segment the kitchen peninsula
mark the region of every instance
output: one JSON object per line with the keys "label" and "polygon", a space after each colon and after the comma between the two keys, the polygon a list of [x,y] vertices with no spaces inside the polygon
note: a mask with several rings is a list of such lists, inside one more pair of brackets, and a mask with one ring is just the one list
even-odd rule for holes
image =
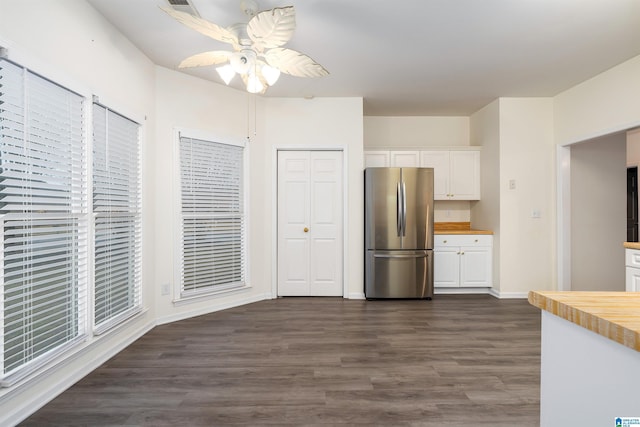
{"label": "kitchen peninsula", "polygon": [[531,291],[529,295],[529,302],[542,310],[540,424],[546,426],[597,426],[614,425],[615,417],[640,417],[640,398],[637,391],[640,380],[640,293],[618,292],[569,292]]}

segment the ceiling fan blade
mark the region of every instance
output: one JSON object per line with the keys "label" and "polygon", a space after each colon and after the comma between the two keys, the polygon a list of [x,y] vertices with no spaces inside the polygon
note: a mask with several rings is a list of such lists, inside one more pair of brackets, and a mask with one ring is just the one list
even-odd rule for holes
{"label": "ceiling fan blade", "polygon": [[237,36],[228,30],[215,24],[187,13],[177,11],[167,7],[161,7],[162,10],[182,24],[207,36],[216,40],[235,45],[239,44]]}
{"label": "ceiling fan blade", "polygon": [[226,51],[209,51],[198,54],[192,56],[185,59],[179,64],[179,68],[184,68],[193,67],[214,65],[221,64],[227,62],[232,54],[232,52]]}
{"label": "ceiling fan blade", "polygon": [[283,48],[275,48],[265,52],[264,57],[267,63],[271,66],[279,69],[283,72],[298,77],[323,77],[329,75],[329,72],[322,66],[306,55],[291,49]]}
{"label": "ceiling fan blade", "polygon": [[276,8],[260,12],[253,17],[247,25],[247,32],[253,43],[254,50],[261,52],[265,49],[273,48],[282,46],[290,40],[296,27],[295,10],[293,6],[286,6],[288,7]]}

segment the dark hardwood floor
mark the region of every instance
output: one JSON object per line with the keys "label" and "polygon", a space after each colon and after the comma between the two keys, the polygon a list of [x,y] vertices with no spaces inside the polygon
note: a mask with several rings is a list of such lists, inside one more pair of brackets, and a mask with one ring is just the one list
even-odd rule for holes
{"label": "dark hardwood floor", "polygon": [[499,300],[489,296],[437,296],[431,301],[405,300],[361,301],[336,298],[287,298],[265,301],[157,327],[24,421],[23,426],[173,426],[264,425],[496,426],[539,426],[540,312],[523,300]]}

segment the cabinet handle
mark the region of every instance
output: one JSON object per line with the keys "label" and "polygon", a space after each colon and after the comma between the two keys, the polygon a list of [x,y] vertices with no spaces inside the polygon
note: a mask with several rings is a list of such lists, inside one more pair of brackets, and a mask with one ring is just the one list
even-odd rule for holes
{"label": "cabinet handle", "polygon": [[461,254],[462,255],[466,254],[462,251]]}
{"label": "cabinet handle", "polygon": [[476,244],[478,241],[478,239],[475,239]]}
{"label": "cabinet handle", "polygon": [[444,240],[443,243],[447,243],[447,240]]}
{"label": "cabinet handle", "polygon": [[459,255],[462,253],[460,252],[455,253],[458,255]]}

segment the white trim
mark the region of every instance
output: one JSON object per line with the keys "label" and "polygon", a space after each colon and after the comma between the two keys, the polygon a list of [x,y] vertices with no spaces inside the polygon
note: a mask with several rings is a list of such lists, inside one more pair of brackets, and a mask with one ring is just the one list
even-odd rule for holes
{"label": "white trim", "polygon": [[561,146],[568,146],[577,143],[584,142],[618,133],[625,132],[640,127],[640,121],[631,122],[610,127],[600,131],[589,134],[584,135],[580,137],[565,141],[559,144]]}
{"label": "white trim", "polygon": [[248,145],[245,138],[231,135],[221,134],[195,129],[176,126],[173,128],[174,136],[174,140],[181,135],[185,136],[188,138],[214,142],[222,144],[238,146],[248,148]]}
{"label": "white trim", "polygon": [[557,235],[556,241],[557,249],[557,289],[560,291],[567,291],[571,290],[571,180],[570,176],[571,150],[569,146],[557,146],[556,152],[557,164],[557,187],[556,191],[557,217],[556,231]]}
{"label": "white trim", "polygon": [[476,287],[472,288],[466,287],[454,287],[450,288],[444,287],[435,287],[434,290],[434,295],[457,294],[489,294],[491,289],[487,287]]}
{"label": "white trim", "polygon": [[[77,359],[85,355],[101,342],[108,340],[109,335],[105,334],[104,338],[96,339],[92,343],[76,352],[59,363],[29,379],[14,386],[10,392],[0,397],[0,404],[10,407],[9,402],[15,396],[16,404],[11,411],[4,412],[0,418],[0,425],[17,425],[94,370],[148,332],[155,326],[155,322],[149,322],[138,328],[125,337],[118,336],[119,343],[110,343],[104,352],[93,358],[86,364],[78,369]],[[68,367],[70,365],[75,366],[72,373],[53,383],[47,383],[45,379]],[[30,389],[20,393],[24,387],[30,387]]]}
{"label": "white trim", "polygon": [[434,295],[471,295],[475,294],[480,295],[490,295],[499,299],[528,299],[528,292],[502,292],[493,288],[475,288],[463,287],[461,288],[434,288]]}
{"label": "white trim", "polygon": [[246,285],[231,284],[233,285],[221,285],[220,288],[222,289],[211,289],[198,293],[181,297],[172,301],[174,306],[180,306],[191,303],[209,299],[216,296],[238,293],[251,289],[251,286],[244,284]]}
{"label": "white trim", "polygon": [[366,299],[365,296],[364,292],[352,292],[348,294],[348,299],[357,300],[362,300]]}
{"label": "white trim", "polygon": [[236,299],[229,301],[219,302],[185,312],[182,312],[157,318],[157,325],[165,324],[187,319],[190,318],[236,307],[261,301],[272,299],[272,295],[268,293],[250,295],[242,299]]}
{"label": "white trim", "polygon": [[[172,224],[173,230],[173,244],[171,248],[171,255],[173,271],[173,281],[170,285],[173,305],[178,306],[198,302],[209,298],[213,299],[234,292],[240,292],[251,288],[250,239],[251,230],[249,213],[250,209],[250,147],[246,138],[214,133],[196,129],[174,126],[172,130],[172,149],[171,174],[172,178],[170,191],[173,208]],[[244,277],[244,286],[234,286],[215,289],[192,296],[181,296],[181,275],[180,258],[182,243],[182,222],[181,201],[180,136],[229,145],[242,147],[243,161],[244,218],[245,222],[244,251],[245,266]]]}
{"label": "white trim", "polygon": [[277,248],[278,236],[278,229],[277,225],[278,221],[277,203],[278,175],[278,151],[338,151],[342,153],[343,183],[342,182],[343,199],[342,228],[343,250],[342,274],[343,276],[343,292],[342,297],[346,299],[349,298],[348,275],[347,257],[348,239],[347,227],[348,213],[348,152],[346,146],[322,146],[282,145],[272,147],[272,286],[271,286],[273,298],[277,298],[277,276],[278,254]]}
{"label": "white trim", "polygon": [[489,290],[489,294],[499,299],[527,299],[528,297],[528,292],[501,292],[492,288]]}

